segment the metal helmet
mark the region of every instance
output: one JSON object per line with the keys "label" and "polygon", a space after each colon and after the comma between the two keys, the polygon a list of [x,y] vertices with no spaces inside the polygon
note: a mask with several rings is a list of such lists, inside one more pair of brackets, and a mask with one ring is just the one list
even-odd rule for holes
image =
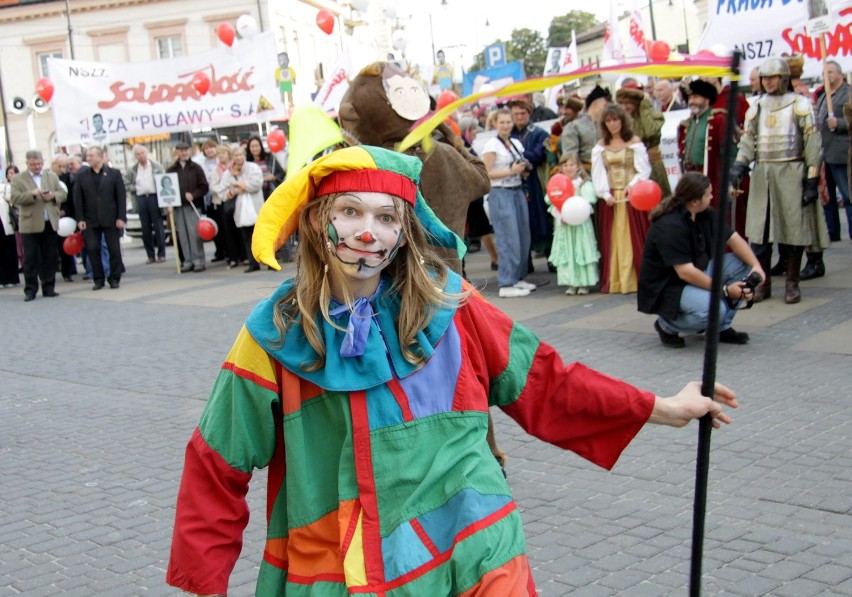
{"label": "metal helmet", "polygon": [[771,57],[759,66],[758,73],[759,77],[781,76],[780,84],[774,94],[781,95],[787,92],[789,86],[790,74],[789,64],[782,58],[778,57]]}

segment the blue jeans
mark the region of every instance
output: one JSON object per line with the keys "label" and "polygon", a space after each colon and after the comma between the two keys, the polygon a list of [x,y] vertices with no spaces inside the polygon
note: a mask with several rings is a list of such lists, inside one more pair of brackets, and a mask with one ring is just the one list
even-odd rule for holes
{"label": "blue jeans", "polygon": [[852,239],[852,202],[850,202],[850,193],[846,163],[834,164],[826,163],[826,182],[829,199],[828,205],[823,206],[830,241],[840,241],[840,222],[839,209],[837,201],[838,190],[846,213],[848,233]]}
{"label": "blue jeans", "polygon": [[498,287],[512,286],[527,275],[530,243],[529,213],[525,195],[521,187],[512,189],[508,188],[494,187],[488,195],[489,215],[494,230],[498,256]]}
{"label": "blue jeans", "polygon": [[[666,332],[671,334],[680,333],[697,333],[706,329],[709,316],[710,291],[689,285],[684,289],[680,299],[678,314],[673,321],[660,316],[658,320],[660,327]],[[728,284],[742,280],[748,275],[751,269],[733,254],[729,253],[724,255],[723,276],[723,284]],[[719,306],[720,310],[720,332],[731,328],[733,319],[736,314],[737,310],[730,307],[726,300],[722,299]],[[712,276],[713,261],[707,267],[705,273]]]}

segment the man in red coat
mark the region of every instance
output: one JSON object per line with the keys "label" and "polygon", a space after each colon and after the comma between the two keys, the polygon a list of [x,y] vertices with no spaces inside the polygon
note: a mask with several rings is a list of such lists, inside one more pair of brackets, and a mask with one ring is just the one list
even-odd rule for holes
{"label": "man in red coat", "polygon": [[[691,113],[690,117],[679,123],[677,135],[679,160],[683,172],[698,171],[708,176],[711,180],[713,192],[712,207],[717,208],[721,194],[719,174],[722,170],[722,152],[726,141],[727,113],[726,106],[720,106],[718,91],[712,83],[699,79],[689,83],[689,92],[688,105]],[[746,203],[748,184],[747,178],[741,184],[740,189],[735,189],[731,196],[731,203],[729,214],[734,214],[734,218],[728,220],[740,235],[744,237]]]}

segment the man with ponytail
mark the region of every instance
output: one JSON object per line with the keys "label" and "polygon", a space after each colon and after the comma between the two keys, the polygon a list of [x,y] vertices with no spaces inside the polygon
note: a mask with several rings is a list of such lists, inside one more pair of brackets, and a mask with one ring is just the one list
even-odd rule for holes
{"label": "man with ponytail", "polygon": [[659,315],[654,325],[664,346],[683,349],[685,342],[679,333],[699,333],[706,329],[709,316],[708,308],[712,281],[712,248],[717,234],[724,234],[727,246],[733,251],[725,255],[723,270],[723,299],[721,303],[720,342],[745,345],[749,340],[748,334],[733,330],[732,322],[738,308],[749,304],[753,297],[753,290],[744,281],[753,271],[761,277],[761,285],[766,276],[757,258],[743,237],[726,225],[723,230],[716,230],[716,213],[710,206],[713,197],[710,178],[696,172],[687,172],[679,181],[672,197],[662,202],[651,214],[652,224],[646,238],[638,285],[638,308],[641,312]]}

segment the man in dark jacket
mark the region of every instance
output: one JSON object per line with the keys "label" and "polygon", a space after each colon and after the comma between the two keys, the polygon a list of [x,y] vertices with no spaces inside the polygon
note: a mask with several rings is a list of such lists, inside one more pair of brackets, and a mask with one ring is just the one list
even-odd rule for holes
{"label": "man in dark jacket", "polygon": [[204,197],[208,191],[208,184],[204,170],[196,163],[190,159],[190,145],[182,141],[176,145],[178,159],[167,170],[168,174],[174,172],[178,174],[179,186],[182,201],[181,206],[174,209],[176,231],[184,261],[181,271],[186,272],[192,271],[199,272],[206,270],[203,240],[198,236],[197,227],[199,214],[203,208]]}
{"label": "man in dark jacket", "polygon": [[118,289],[123,267],[120,246],[121,230],[126,226],[126,194],[122,176],[119,171],[106,165],[104,149],[98,145],[87,148],[86,157],[89,167],[83,168],[78,172],[73,190],[74,208],[80,230],[84,231],[86,249],[89,259],[94,283],[93,290],[101,290],[104,286],[105,273],[101,259],[101,234],[104,237],[109,255],[109,276],[107,280],[111,289]]}

